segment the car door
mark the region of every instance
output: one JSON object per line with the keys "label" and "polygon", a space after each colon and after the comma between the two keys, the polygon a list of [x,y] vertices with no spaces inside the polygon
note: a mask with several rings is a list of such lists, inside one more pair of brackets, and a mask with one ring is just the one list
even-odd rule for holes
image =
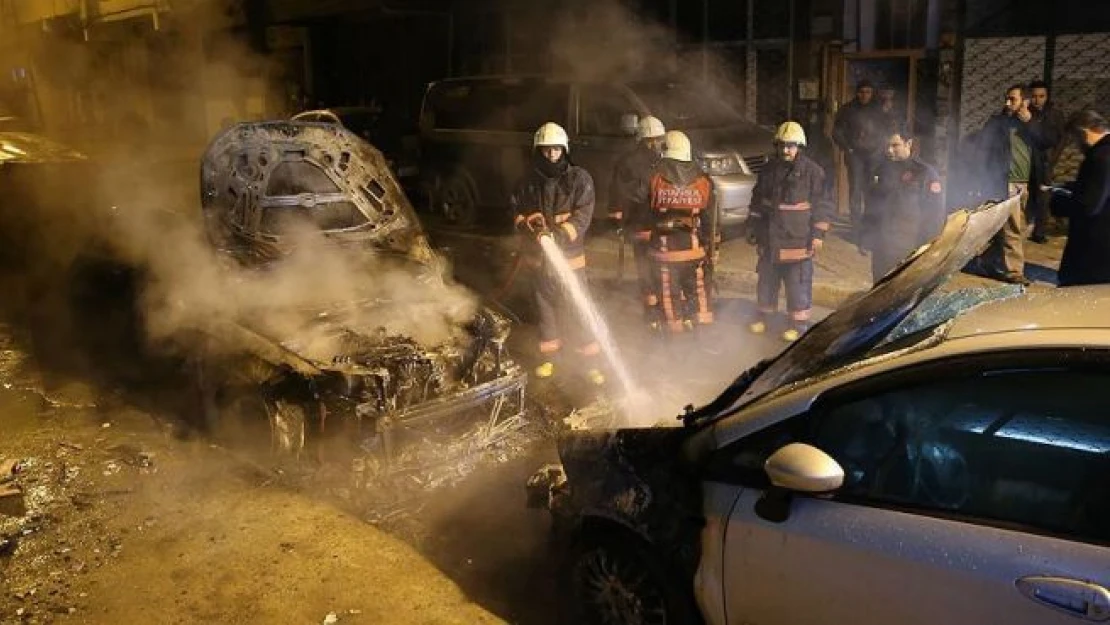
{"label": "car door", "polygon": [[614,167],[619,157],[635,146],[635,135],[624,124],[630,115],[642,114],[639,107],[626,89],[617,85],[589,84],[577,85],[577,115],[575,129],[571,137],[570,156],[574,163],[585,168],[594,179],[597,202],[595,210],[595,219],[604,218],[612,207],[609,203],[609,188]]}
{"label": "car door", "polygon": [[[730,451],[744,486],[730,511],[724,535],[722,574],[728,623],[762,625],[797,623],[1061,624],[1110,620],[1110,413],[1110,369],[1103,355],[1034,352],[947,362],[892,375],[830,395],[807,412],[747,438]],[[792,496],[786,520],[775,521],[759,506],[767,487],[756,477],[764,459],[786,441],[806,442],[830,454],[845,469],[845,484],[831,497]]]}

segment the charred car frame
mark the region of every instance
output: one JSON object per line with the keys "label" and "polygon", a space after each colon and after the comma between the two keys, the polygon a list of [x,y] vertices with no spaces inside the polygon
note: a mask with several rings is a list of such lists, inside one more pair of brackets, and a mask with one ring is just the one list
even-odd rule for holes
{"label": "charred car frame", "polygon": [[418,307],[440,316],[438,294],[461,288],[445,281],[445,264],[429,246],[418,219],[379,151],[342,127],[331,124],[277,121],[238,124],[215,138],[207,150],[201,168],[202,214],[209,241],[236,271],[272,272],[295,250],[285,226],[299,224],[315,228],[329,246],[372,259],[364,278],[367,285],[376,281],[375,271],[389,271],[410,281],[427,300],[394,302],[388,286],[369,294],[353,292],[343,301],[281,311],[281,327],[247,308],[233,318],[211,319],[201,328],[205,346],[197,367],[207,421],[217,431],[230,412],[264,414],[270,425],[273,448],[297,455],[314,439],[336,441],[357,454],[369,453],[392,463],[407,439],[446,441],[477,431],[483,441],[491,441],[520,422],[523,413],[526,376],[504,350],[510,323],[496,311],[480,307],[459,319],[451,335],[429,342],[389,329],[385,319],[412,314],[406,307]]}

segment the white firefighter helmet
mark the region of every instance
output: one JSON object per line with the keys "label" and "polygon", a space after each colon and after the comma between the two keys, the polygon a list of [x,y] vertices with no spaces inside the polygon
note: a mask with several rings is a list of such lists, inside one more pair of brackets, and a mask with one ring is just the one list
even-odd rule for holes
{"label": "white firefighter helmet", "polygon": [[779,126],[774,136],[775,143],[794,143],[800,146],[806,146],[806,138],[805,133],[801,125],[793,121],[787,121]]}
{"label": "white firefighter helmet", "polygon": [[665,146],[663,154],[663,158],[686,162],[692,161],[692,154],[691,143],[686,134],[680,131],[667,131],[664,136],[664,140]]}
{"label": "white firefighter helmet", "polygon": [[568,136],[565,130],[558,124],[551,122],[546,122],[540,126],[534,135],[533,148],[537,148],[543,146],[561,146],[565,151],[569,151],[569,145]]}
{"label": "white firefighter helmet", "polygon": [[656,117],[648,115],[640,119],[637,126],[637,139],[640,140],[651,138],[659,138],[664,136],[666,131],[662,122]]}

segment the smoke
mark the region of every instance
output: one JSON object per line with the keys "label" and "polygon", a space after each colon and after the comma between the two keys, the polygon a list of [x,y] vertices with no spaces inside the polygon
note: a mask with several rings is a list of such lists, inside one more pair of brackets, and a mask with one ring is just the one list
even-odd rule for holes
{"label": "smoke", "polygon": [[[329,361],[339,347],[340,327],[369,335],[406,335],[428,347],[456,338],[478,307],[470,292],[442,281],[434,263],[399,262],[364,249],[341,249],[310,228],[290,232],[294,250],[280,262],[263,269],[247,269],[216,253],[201,228],[198,173],[205,143],[221,127],[233,121],[281,117],[288,113],[282,85],[259,77],[281,75],[279,62],[254,50],[242,32],[231,28],[242,21],[232,10],[241,3],[224,0],[218,2],[174,2],[175,13],[164,19],[161,32],[135,21],[122,25],[92,23],[87,43],[71,23],[51,22],[52,33],[22,33],[25,55],[32,62],[39,85],[44,131],[91,154],[87,165],[46,166],[26,165],[0,170],[6,181],[21,177],[19,196],[5,206],[5,238],[20,243],[22,258],[8,270],[34,272],[32,292],[52,292],[49,307],[60,309],[73,306],[65,290],[73,265],[107,254],[140,269],[139,313],[151,347],[189,350],[193,345],[180,341],[218,322],[237,321],[308,351],[309,356]],[[66,315],[95,316],[95,311],[67,311]],[[411,207],[398,207],[398,213],[411,214]],[[104,44],[109,28],[114,43]],[[41,299],[24,307],[45,305]]]}

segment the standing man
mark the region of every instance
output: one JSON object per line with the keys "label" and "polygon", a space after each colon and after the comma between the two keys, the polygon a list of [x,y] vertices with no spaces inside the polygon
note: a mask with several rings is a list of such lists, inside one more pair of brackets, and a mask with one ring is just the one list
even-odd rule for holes
{"label": "standing man", "polygon": [[670,131],[665,134],[665,147],[662,159],[649,181],[650,232],[649,250],[654,266],[655,287],[666,327],[674,335],[698,326],[709,326],[714,320],[707,278],[707,244],[714,233],[713,214],[715,207],[714,187],[708,176],[693,162],[690,140],[683,132]]}
{"label": "standing man", "polygon": [[800,337],[809,327],[812,303],[813,255],[820,250],[830,226],[829,217],[832,211],[832,204],[824,186],[824,170],[800,151],[806,144],[805,132],[797,122],[789,121],[779,126],[775,135],[776,156],[760,173],[753,192],[748,227],[748,241],[758,246],[757,314],[749,326],[751,333],[760,334],[766,331],[767,321],[777,310],[779,286],[785,286],[790,325],[782,335],[783,340],[791,342]]}
{"label": "standing man", "polygon": [[1110,123],[1098,113],[1088,109],[1075,114],[1068,120],[1067,129],[1086,153],[1075,182],[1066,185],[1066,194],[1054,196],[1051,207],[1054,215],[1068,218],[1068,236],[1058,274],[1059,286],[1110,283]]}
{"label": "standing man", "polygon": [[609,195],[613,207],[609,216],[620,224],[621,246],[630,239],[637,273],[637,281],[646,324],[657,323],[658,297],[653,287],[652,265],[647,256],[651,228],[650,215],[645,201],[638,201],[637,195],[641,186],[649,179],[663,152],[665,127],[657,117],[647,116],[638,121],[636,147],[620,157],[614,167]]}
{"label": "standing man", "polygon": [[979,182],[986,199],[1002,200],[1018,193],[1021,197],[1000,232],[994,236],[985,254],[986,274],[1005,282],[1026,285],[1030,283],[1024,276],[1024,254],[1023,245],[1025,221],[1024,216],[1030,186],[1036,189],[1044,176],[1043,145],[1039,125],[1033,123],[1033,116],[1028,107],[1028,95],[1022,85],[1014,85],[1007,90],[1003,110],[990,118],[976,138],[977,148],[976,152],[980,170]]}
{"label": "standing man", "polygon": [[[1055,167],[1064,146],[1065,121],[1063,113],[1057,109],[1050,100],[1047,83],[1041,80],[1034,80],[1029,84],[1030,98],[1029,108],[1032,115],[1031,124],[1038,126],[1042,142],[1042,153],[1039,157],[1044,161],[1044,175],[1041,184],[1050,184]],[[1034,243],[1047,243],[1046,231],[1049,214],[1049,195],[1035,187],[1031,193],[1028,204],[1028,211],[1034,225],[1030,238]]]}
{"label": "standing man", "polygon": [[[568,158],[569,143],[565,130],[557,124],[548,122],[539,127],[534,136],[532,170],[523,177],[510,199],[515,225],[520,232],[539,243],[543,237],[551,237],[583,286],[586,282],[584,237],[591,222],[594,209],[595,195],[592,177],[585,169],[571,164]],[[541,364],[534,370],[537,378],[548,378],[555,374],[555,360],[562,347],[564,331],[574,329],[578,351],[585,363],[589,380],[598,385],[604,384],[605,379],[596,362],[601,350],[581,322],[580,316],[574,311],[558,275],[537,244],[532,251],[538,256],[534,290],[539,322]]]}
{"label": "standing man", "polygon": [[915,138],[904,128],[891,133],[888,139],[887,158],[876,171],[863,218],[864,228],[860,238],[859,249],[871,252],[873,282],[877,282],[909,254],[937,236],[943,227],[946,217],[943,189],[937,171],[930,165],[913,155]]}
{"label": "standing man", "polygon": [[848,171],[849,201],[850,214],[853,227],[859,227],[865,200],[865,193],[872,170],[877,163],[883,147],[882,115],[879,107],[873,99],[874,91],[872,83],[866,79],[858,82],[855,99],[841,107],[836,115],[832,135],[833,141],[842,150]]}

